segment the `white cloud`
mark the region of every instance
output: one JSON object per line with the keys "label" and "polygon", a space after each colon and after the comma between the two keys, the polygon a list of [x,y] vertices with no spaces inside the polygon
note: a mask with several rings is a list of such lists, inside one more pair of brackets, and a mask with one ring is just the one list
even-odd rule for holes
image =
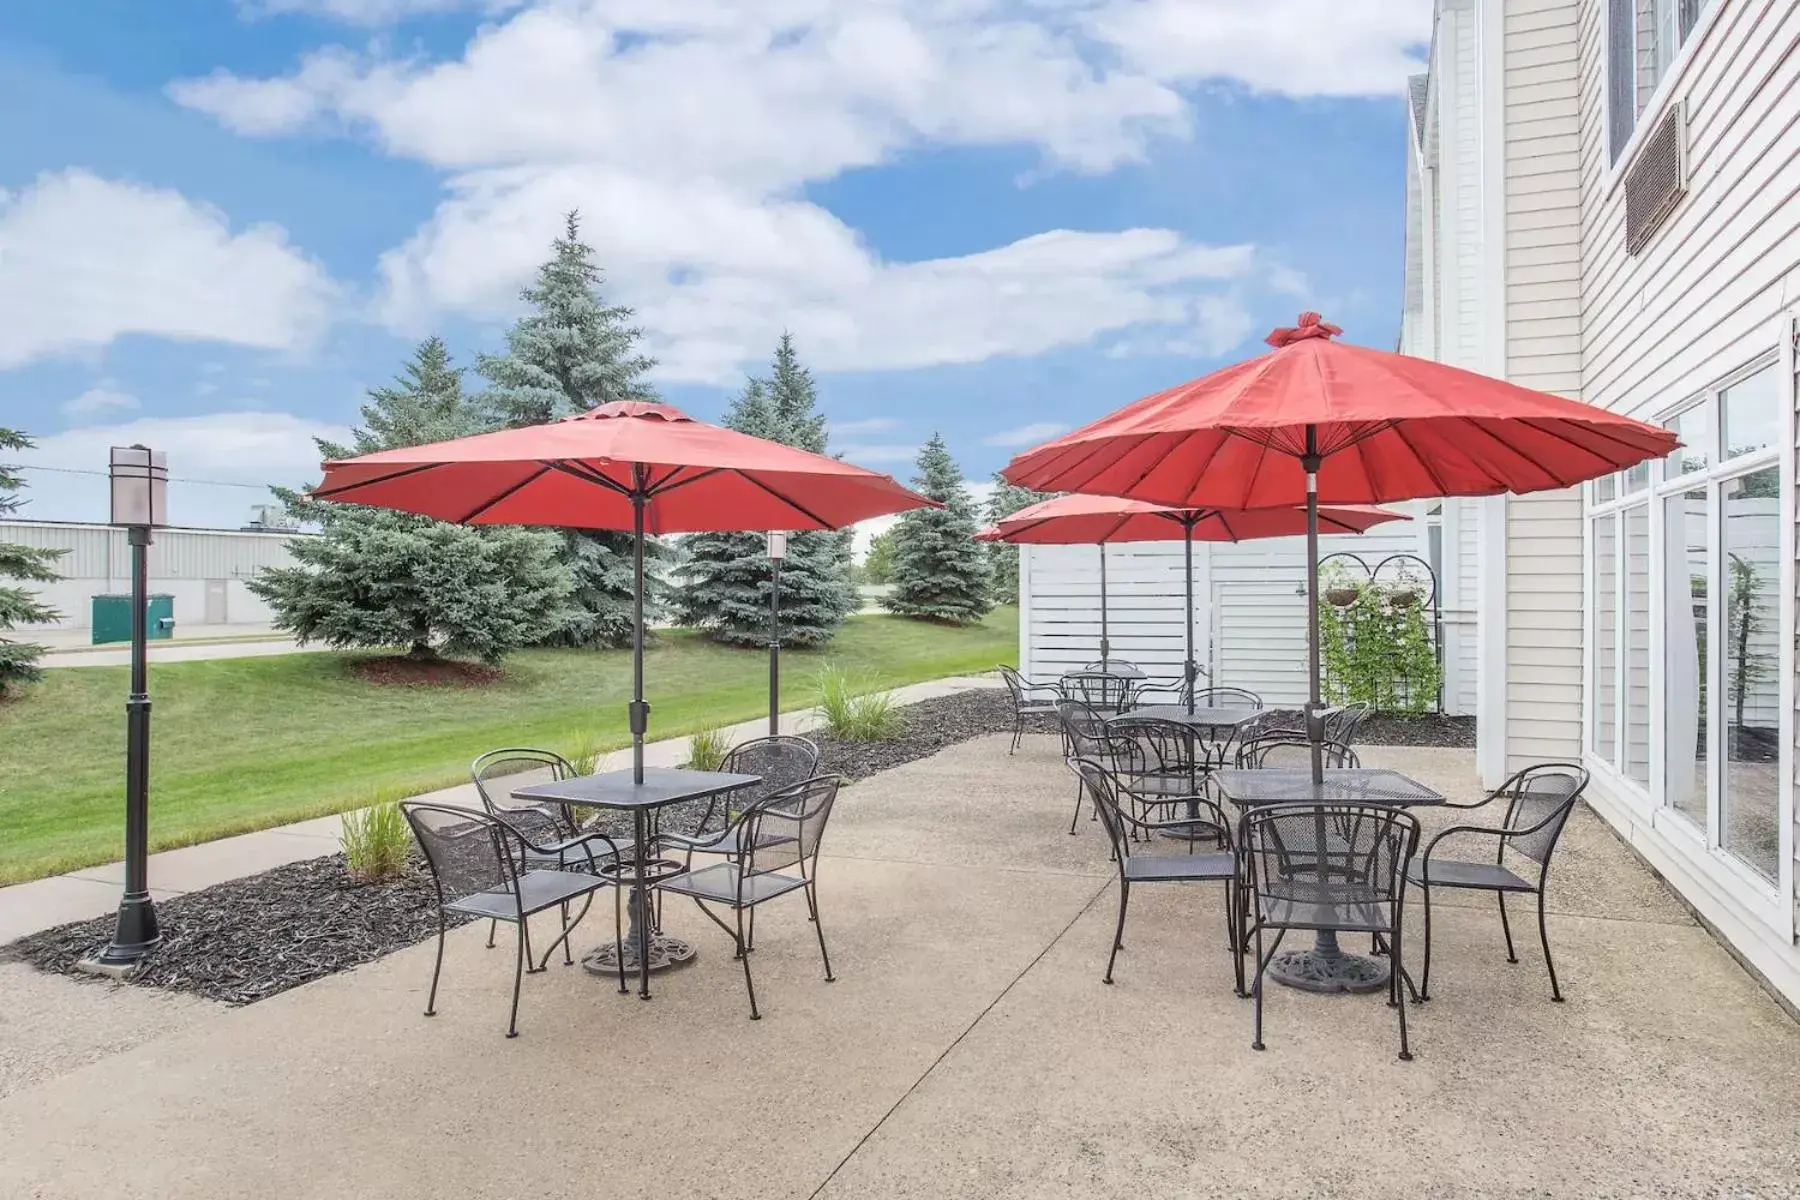
{"label": "white cloud", "polygon": [[38,439],[38,446],[17,456],[21,466],[54,470],[27,470],[29,516],[39,519],[105,521],[107,514],[106,472],[110,446],[142,444],[167,451],[170,472],[169,521],[175,525],[238,527],[247,518],[253,505],[271,502],[267,485],[301,486],[317,480],[320,457],[313,439],[348,440],[348,429],[282,412],[226,412],[199,416],[167,418],[143,417],[123,423],[86,425]]}
{"label": "white cloud", "polygon": [[0,314],[0,369],[42,357],[102,347],[121,335],[137,333],[290,350],[308,345],[327,323],[338,291],[319,264],[292,248],[281,228],[262,224],[233,234],[223,213],[171,191],[105,180],[80,169],[43,175],[21,192],[0,194]]}
{"label": "white cloud", "polygon": [[1430,41],[1434,0],[1159,0],[1107,0],[1087,13],[1087,26],[1097,38],[1116,47],[1128,63],[1159,81],[1182,84],[1208,80],[1231,80],[1259,92],[1304,96],[1358,96],[1401,93],[1407,76],[1425,70],[1425,48]]}
{"label": "white cloud", "polygon": [[1025,425],[1001,432],[984,439],[982,444],[999,447],[1010,447],[1033,446],[1067,431],[1068,425],[1054,422],[1040,422]]}
{"label": "white cloud", "polygon": [[845,437],[854,437],[889,431],[899,427],[901,422],[894,418],[881,417],[845,422],[830,421],[829,432],[832,436]]}
{"label": "white cloud", "polygon": [[290,75],[259,80],[225,73],[172,83],[170,95],[244,133],[349,132],[445,172],[446,197],[430,220],[381,259],[377,319],[409,335],[431,328],[446,311],[492,320],[510,317],[564,210],[581,208],[614,296],[638,309],[666,380],[730,383],[786,326],[819,369],[895,369],[1030,354],[1135,330],[1219,342],[1242,323],[1217,285],[1260,269],[1251,247],[1197,245],[1168,230],[1052,231],[973,255],[925,262],[886,262],[830,212],[804,200],[804,186],[929,145],[1028,145],[1054,167],[1097,173],[1143,157],[1156,138],[1186,136],[1191,118],[1181,94],[1092,37],[1109,8],[1084,1],[1020,6],[1010,0],[608,0],[548,0],[478,32],[459,56],[445,61],[331,47],[308,55]]}
{"label": "white cloud", "polygon": [[138,409],[141,403],[136,396],[122,390],[114,379],[107,378],[99,381],[94,385],[62,405],[62,413],[72,417],[87,417],[115,411]]}

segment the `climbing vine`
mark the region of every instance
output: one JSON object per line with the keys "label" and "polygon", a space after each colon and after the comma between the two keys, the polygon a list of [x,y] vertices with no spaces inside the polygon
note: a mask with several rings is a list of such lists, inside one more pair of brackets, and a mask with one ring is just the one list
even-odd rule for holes
{"label": "climbing vine", "polygon": [[1427,622],[1422,588],[1405,574],[1392,583],[1352,579],[1348,572],[1329,566],[1321,583],[1326,600],[1320,604],[1319,617],[1326,697],[1333,704],[1365,702],[1379,711],[1421,714],[1436,706],[1443,672]]}

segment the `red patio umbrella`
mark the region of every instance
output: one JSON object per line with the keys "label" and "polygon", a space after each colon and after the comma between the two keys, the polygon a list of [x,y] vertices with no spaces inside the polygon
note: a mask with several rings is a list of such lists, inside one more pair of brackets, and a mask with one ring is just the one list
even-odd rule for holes
{"label": "red patio umbrella", "polygon": [[[1118,497],[1070,494],[1042,501],[1015,512],[977,535],[978,539],[1019,544],[1061,544],[1098,545],[1100,553],[1101,661],[1109,659],[1105,548],[1107,543],[1183,540],[1185,549],[1186,652],[1184,673],[1190,712],[1194,701],[1193,690],[1198,671],[1193,644],[1194,608],[1192,554],[1193,541],[1226,542],[1305,534],[1308,528],[1306,511],[1296,507],[1249,510],[1210,508],[1176,508]],[[1382,522],[1410,519],[1403,513],[1367,506],[1320,507],[1318,525],[1329,532],[1358,534]]]}
{"label": "red patio umbrella", "polygon": [[1671,432],[1594,407],[1431,361],[1335,342],[1340,329],[1304,312],[1296,328],[1278,329],[1267,338],[1274,351],[1135,402],[1099,421],[1015,457],[1002,476],[1030,489],[1098,493],[1175,506],[1270,507],[1308,505],[1310,718],[1315,782],[1321,778],[1317,552],[1318,504],[1375,503],[1421,497],[1527,492],[1565,487],[1667,454],[1678,444]]}
{"label": "red patio umbrella", "polygon": [[312,493],[313,498],[384,507],[466,524],[509,524],[597,530],[632,530],[634,537],[635,607],[633,697],[628,709],[635,781],[643,779],[643,743],[649,712],[643,685],[644,538],[646,533],[836,529],[872,517],[935,504],[883,475],[837,460],[694,420],[671,406],[642,402],[615,402],[544,425],[500,431],[324,463],[324,479]]}

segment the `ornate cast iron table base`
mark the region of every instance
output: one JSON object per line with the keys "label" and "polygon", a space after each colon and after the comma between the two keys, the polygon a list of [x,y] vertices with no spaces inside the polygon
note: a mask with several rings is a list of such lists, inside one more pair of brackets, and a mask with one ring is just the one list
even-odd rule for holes
{"label": "ornate cast iron table base", "polygon": [[[650,938],[649,970],[654,973],[692,961],[696,955],[695,946],[683,939],[665,934],[655,934]],[[584,968],[595,975],[617,980],[619,972],[618,960],[620,949],[615,943],[607,942],[583,955],[581,961]],[[624,951],[626,979],[639,971],[637,938],[628,936]]]}
{"label": "ornate cast iron table base", "polygon": [[1383,990],[1388,984],[1391,968],[1382,960],[1345,953],[1338,947],[1335,933],[1324,932],[1320,934],[1314,947],[1302,950],[1286,950],[1277,954],[1266,969],[1269,977],[1286,986],[1318,993],[1352,992],[1365,993]]}

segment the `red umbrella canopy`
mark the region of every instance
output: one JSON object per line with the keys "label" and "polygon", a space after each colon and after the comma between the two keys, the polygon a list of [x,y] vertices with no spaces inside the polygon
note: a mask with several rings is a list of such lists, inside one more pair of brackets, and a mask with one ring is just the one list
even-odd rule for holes
{"label": "red umbrella canopy", "polygon": [[1272,352],[1137,401],[1111,415],[1014,458],[1002,475],[1015,484],[1039,490],[1104,493],[1170,505],[1263,508],[1298,504],[1305,499],[1305,456],[1319,455],[1318,498],[1323,503],[1376,503],[1419,497],[1529,492],[1568,486],[1669,453],[1678,443],[1671,432],[1587,405],[1435,362],[1337,342],[1338,328],[1307,312],[1296,327],[1271,333]]}
{"label": "red umbrella canopy", "polygon": [[312,493],[313,498],[386,507],[459,523],[531,525],[569,528],[631,530],[635,501],[642,502],[647,533],[781,529],[797,531],[839,528],[873,516],[935,505],[886,476],[838,460],[700,422],[670,406],[643,402],[614,402],[549,424],[489,433],[324,463],[324,479]]}
{"label": "red umbrella canopy", "polygon": [[[1292,507],[1245,510],[1208,508],[1180,509],[1117,497],[1071,494],[1039,502],[1012,514],[977,536],[985,540],[1024,544],[1088,544],[1181,540],[1187,525],[1192,524],[1194,540],[1220,542],[1306,534],[1306,510]],[[1320,529],[1327,533],[1360,533],[1383,522],[1411,519],[1404,513],[1379,508],[1359,506],[1326,506],[1319,509]]]}

